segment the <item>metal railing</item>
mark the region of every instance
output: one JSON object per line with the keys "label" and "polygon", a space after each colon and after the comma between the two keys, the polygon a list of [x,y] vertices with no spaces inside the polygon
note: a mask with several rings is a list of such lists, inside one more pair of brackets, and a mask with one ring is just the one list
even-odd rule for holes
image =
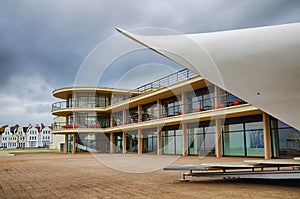
{"label": "metal railing", "polygon": [[[248,103],[238,98],[232,99],[232,101],[224,100],[225,98],[226,100],[227,95],[221,95],[215,97],[207,98],[191,102],[188,102],[186,106],[186,114],[191,113],[204,111],[216,109],[228,107],[244,104]],[[218,101],[217,105],[216,102],[216,101]]]}
{"label": "metal railing", "polygon": [[[162,106],[160,114],[158,116],[157,112],[153,112],[153,114],[145,113],[140,114],[142,115],[136,114],[126,114],[123,122],[120,118],[118,122],[114,119],[111,119],[112,127],[148,121],[164,118],[178,116],[185,114],[187,114],[206,111],[223,108],[240,105],[248,103],[238,98],[231,101],[225,101],[221,100],[220,102],[216,104],[216,98],[219,99],[225,96],[216,96],[218,97],[213,97],[192,102],[188,102],[186,105],[180,104],[168,107],[169,106]],[[97,122],[91,122],[88,124],[82,124],[74,123],[68,124],[65,122],[57,122],[52,124],[53,130],[72,129],[85,128],[107,128],[111,125],[106,125],[102,126]],[[184,106],[186,113],[182,112]]]}
{"label": "metal railing", "polygon": [[61,101],[59,102],[53,103],[52,106],[52,111],[55,110],[59,109],[68,108],[67,105],[66,101]]}
{"label": "metal railing", "polygon": [[159,79],[155,81],[148,83],[137,88],[132,90],[132,92],[142,93],[145,92],[155,90],[169,86],[175,84],[193,77],[197,76],[195,73],[187,69],[184,69],[179,71],[162,78]]}

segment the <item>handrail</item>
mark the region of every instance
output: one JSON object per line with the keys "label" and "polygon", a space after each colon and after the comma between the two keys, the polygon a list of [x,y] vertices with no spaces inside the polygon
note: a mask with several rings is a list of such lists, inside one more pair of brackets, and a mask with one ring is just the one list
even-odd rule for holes
{"label": "handrail", "polygon": [[142,93],[155,90],[166,87],[188,79],[198,75],[187,69],[183,69],[179,71],[154,81],[143,85],[135,89],[131,90],[133,92]]}

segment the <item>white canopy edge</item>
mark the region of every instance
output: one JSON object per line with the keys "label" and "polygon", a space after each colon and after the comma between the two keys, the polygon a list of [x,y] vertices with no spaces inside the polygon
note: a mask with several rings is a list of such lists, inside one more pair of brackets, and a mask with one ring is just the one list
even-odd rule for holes
{"label": "white canopy edge", "polygon": [[276,117],[296,129],[300,130],[300,27],[300,23],[293,23],[289,24],[218,32],[195,34],[151,36],[138,35],[116,28],[119,32],[162,55],[197,73],[209,81],[230,92],[253,105],[272,116]]}

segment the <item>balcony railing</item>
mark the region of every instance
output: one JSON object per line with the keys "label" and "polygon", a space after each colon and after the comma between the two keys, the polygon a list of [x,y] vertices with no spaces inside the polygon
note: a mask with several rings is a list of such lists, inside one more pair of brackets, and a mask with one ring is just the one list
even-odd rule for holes
{"label": "balcony railing", "polygon": [[107,128],[110,126],[101,126],[100,123],[95,122],[88,124],[84,124],[72,123],[68,124],[65,122],[56,122],[52,124],[53,131],[54,130],[60,130],[65,129],[65,130],[70,129],[74,129],[91,128],[93,129],[98,128]]}
{"label": "balcony railing", "polygon": [[[234,106],[248,103],[238,98],[232,99],[232,101],[224,100],[220,100],[222,99],[226,99],[227,95],[225,94],[226,95],[221,95],[216,97],[208,98],[190,102],[186,105],[186,113],[191,113],[204,111],[222,108]],[[216,105],[216,101],[220,101],[217,103]]]}
{"label": "balcony railing", "polygon": [[180,82],[196,76],[197,76],[195,73],[187,69],[184,69],[179,71],[162,78],[147,84],[141,86],[131,91],[141,93],[149,91],[156,90],[162,88],[167,87]]}
{"label": "balcony railing", "polygon": [[[130,114],[125,115],[125,119],[122,118],[112,119],[111,123],[113,127],[118,126],[135,123],[149,121],[157,119],[177,116],[198,112],[200,112],[229,107],[245,104],[248,103],[238,98],[232,99],[232,101],[226,100],[221,99],[226,99],[227,95],[220,95],[222,96],[213,97],[205,99],[189,102],[185,105],[181,104],[175,104],[174,106],[170,106],[166,105],[161,107],[161,112],[158,114],[157,110],[151,113],[146,113],[144,112],[140,115],[136,113]],[[89,121],[89,124],[78,124],[76,123],[68,124],[64,122],[59,122],[52,124],[54,130],[70,129],[89,128],[106,128],[111,127],[107,124],[102,126],[96,120],[93,122]],[[184,105],[185,110],[185,114],[182,110]],[[219,102],[216,104],[217,100]]]}
{"label": "balcony railing", "polygon": [[66,101],[61,101],[59,102],[53,103],[52,106],[52,111],[55,110],[60,109],[67,108],[67,104]]}

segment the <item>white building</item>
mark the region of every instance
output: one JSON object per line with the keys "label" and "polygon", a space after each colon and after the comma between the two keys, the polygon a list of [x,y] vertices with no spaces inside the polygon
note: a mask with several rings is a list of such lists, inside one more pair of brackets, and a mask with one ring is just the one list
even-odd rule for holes
{"label": "white building", "polygon": [[3,133],[2,134],[1,141],[2,139],[1,147],[4,148],[8,148],[9,144],[8,145],[10,138],[10,133],[11,135],[10,127],[6,127]]}
{"label": "white building", "polygon": [[52,132],[50,128],[45,126],[42,130],[41,127],[37,125],[36,127],[31,127],[31,126],[27,128],[27,131],[24,131],[25,127],[5,127],[5,128],[2,134],[0,134],[0,148],[23,148],[28,147],[26,148],[40,147],[49,148],[50,144],[52,141]]}
{"label": "white building", "polygon": [[16,139],[16,148],[25,148],[26,142],[26,134],[23,129],[23,127],[18,127],[18,128],[14,130],[14,135]]}
{"label": "white building", "polygon": [[40,134],[40,145],[38,146],[43,147],[49,148],[50,144],[52,141],[51,129],[48,127],[44,127],[46,128],[43,128]]}
{"label": "white building", "polygon": [[32,127],[27,130],[27,138],[26,147],[31,147],[29,148],[38,147],[40,146],[40,134],[37,128],[36,127]]}

